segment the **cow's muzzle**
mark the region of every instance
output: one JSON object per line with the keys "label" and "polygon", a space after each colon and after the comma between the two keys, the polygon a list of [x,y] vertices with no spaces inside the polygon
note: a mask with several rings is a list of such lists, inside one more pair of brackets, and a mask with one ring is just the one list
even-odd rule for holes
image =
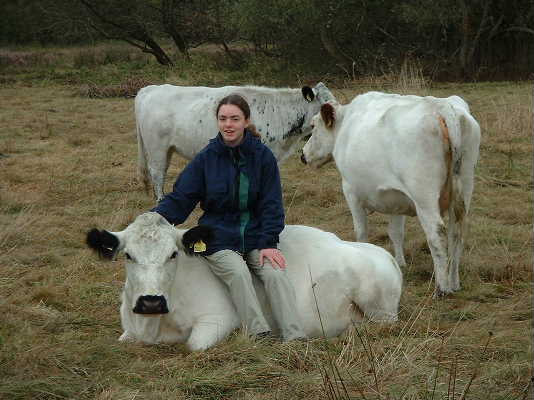
{"label": "cow's muzzle", "polygon": [[169,312],[166,300],[164,296],[147,295],[139,297],[133,310],[134,313],[139,314],[165,314]]}

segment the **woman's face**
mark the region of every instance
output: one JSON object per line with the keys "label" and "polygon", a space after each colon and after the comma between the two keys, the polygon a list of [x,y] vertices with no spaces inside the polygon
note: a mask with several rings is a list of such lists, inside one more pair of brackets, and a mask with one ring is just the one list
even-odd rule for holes
{"label": "woman's face", "polygon": [[238,106],[230,104],[224,104],[219,109],[217,117],[218,128],[226,145],[234,147],[240,144],[243,138],[245,128],[247,128],[249,124],[249,119],[246,119],[243,112]]}

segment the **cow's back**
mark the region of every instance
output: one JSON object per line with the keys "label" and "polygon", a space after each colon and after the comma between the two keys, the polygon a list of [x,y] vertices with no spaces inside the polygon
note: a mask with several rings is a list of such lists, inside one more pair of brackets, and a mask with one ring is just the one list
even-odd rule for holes
{"label": "cow's back", "polygon": [[[402,286],[402,274],[393,257],[385,250],[373,245],[341,241],[335,234],[306,226],[288,225],[280,236],[280,248],[287,261],[287,272],[297,294],[297,305],[307,332],[314,335],[323,335],[318,313],[326,330],[327,336],[336,336],[354,321],[355,315],[346,311],[357,303],[369,318],[384,312],[384,308],[388,308],[387,312],[388,316],[381,315],[378,319],[396,319],[396,314],[389,316],[392,309],[396,309]],[[389,297],[385,301],[389,307],[384,307],[384,296]]]}
{"label": "cow's back", "polygon": [[451,146],[449,138],[444,137],[439,120],[440,116],[453,114],[453,118],[465,114],[464,110],[449,103],[447,99],[431,97],[407,96],[370,92],[355,98],[346,110],[334,149],[334,158],[344,181],[360,196],[365,197],[361,200],[365,207],[386,213],[415,215],[415,209],[409,194],[420,190],[421,184],[426,185],[425,190],[435,193],[439,193],[447,178],[447,154]]}
{"label": "cow's back", "polygon": [[172,147],[185,158],[191,159],[217,134],[216,109],[218,102],[227,95],[236,93],[244,97],[250,106],[251,114],[250,119],[262,137],[262,141],[268,146],[279,161],[285,159],[292,151],[302,133],[300,129],[319,109],[319,103],[308,103],[302,96],[300,89],[284,88],[270,88],[254,86],[227,86],[218,88],[177,86],[165,84],[147,86],[139,91],[135,103],[136,122],[146,147],[150,149],[160,148],[165,151]]}
{"label": "cow's back", "polygon": [[185,87],[166,84],[148,86],[140,90],[135,100],[135,110],[137,126],[143,141],[151,155],[159,151],[166,153],[171,148],[187,159],[192,159],[218,132],[215,114],[216,103],[223,97],[231,92],[235,87],[214,88],[202,87]]}
{"label": "cow's back", "polygon": [[390,253],[382,248],[372,244],[344,241],[334,234],[313,227],[298,225],[287,225],[280,236],[280,248],[286,259],[288,266],[288,273],[295,286],[310,289],[312,282],[332,273],[344,273],[349,269],[355,269],[368,272],[369,280],[372,276],[377,271],[381,274],[391,271],[392,266],[395,280],[402,280],[402,273]]}
{"label": "cow's back", "polygon": [[346,113],[348,118],[343,120],[344,127],[340,133],[341,139],[336,147],[339,154],[335,157],[338,164],[354,160],[361,166],[374,170],[378,173],[384,171],[388,174],[397,171],[404,171],[416,181],[425,176],[431,174],[438,176],[446,165],[446,154],[454,148],[465,154],[472,153],[474,149],[478,155],[478,145],[480,138],[480,130],[478,124],[471,114],[467,103],[460,96],[451,96],[447,98],[439,98],[431,96],[422,97],[413,95],[404,95],[369,92],[354,99]]}

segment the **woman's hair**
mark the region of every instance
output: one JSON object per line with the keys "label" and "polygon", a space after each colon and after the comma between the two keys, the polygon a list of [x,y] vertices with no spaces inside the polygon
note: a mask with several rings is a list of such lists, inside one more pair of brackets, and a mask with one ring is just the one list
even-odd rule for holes
{"label": "woman's hair", "polygon": [[[223,105],[233,105],[238,107],[243,113],[246,119],[250,119],[250,109],[249,105],[245,99],[241,96],[237,94],[231,94],[221,99],[217,106],[215,115],[218,116],[219,109]],[[257,132],[255,125],[250,122],[247,128],[253,135],[257,137],[261,137],[261,134]]]}

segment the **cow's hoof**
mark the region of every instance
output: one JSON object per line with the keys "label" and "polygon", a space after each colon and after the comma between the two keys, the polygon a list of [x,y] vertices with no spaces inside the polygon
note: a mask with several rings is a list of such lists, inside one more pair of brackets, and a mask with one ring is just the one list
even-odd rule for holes
{"label": "cow's hoof", "polygon": [[211,347],[211,345],[207,343],[192,341],[190,341],[186,343],[186,347],[187,347],[189,351],[194,352],[198,351],[202,351],[206,350]]}
{"label": "cow's hoof", "polygon": [[453,291],[451,290],[445,290],[437,288],[436,288],[434,292],[433,298],[436,299],[444,298],[445,297],[453,293]]}
{"label": "cow's hoof", "polygon": [[396,255],[394,256],[395,260],[397,263],[399,267],[404,268],[407,266],[406,260],[405,260],[404,256]]}
{"label": "cow's hoof", "polygon": [[253,335],[251,335],[251,338],[255,341],[259,341],[263,343],[270,344],[277,343],[275,342],[280,342],[280,338],[275,335],[270,331],[265,331],[267,332],[261,332],[257,334]]}
{"label": "cow's hoof", "polygon": [[119,338],[118,340],[121,342],[134,342],[135,340],[136,339],[127,332],[124,332]]}

